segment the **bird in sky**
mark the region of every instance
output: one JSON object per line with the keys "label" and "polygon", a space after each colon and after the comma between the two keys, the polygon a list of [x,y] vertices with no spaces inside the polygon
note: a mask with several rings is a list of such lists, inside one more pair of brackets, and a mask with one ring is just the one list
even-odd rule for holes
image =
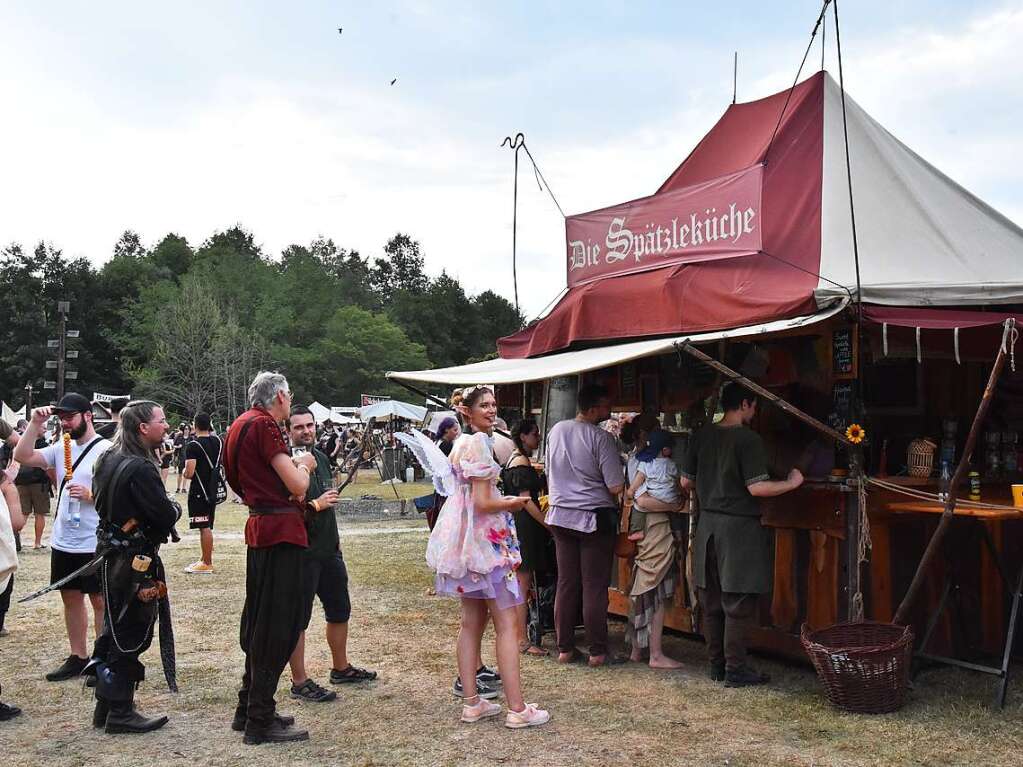
{"label": "bird in sky", "polygon": [[341,34],[342,34],[343,28],[341,27],[338,28],[338,33]]}
{"label": "bird in sky", "polygon": [[398,78],[395,78],[390,81],[390,85],[392,86],[396,83],[397,79]]}

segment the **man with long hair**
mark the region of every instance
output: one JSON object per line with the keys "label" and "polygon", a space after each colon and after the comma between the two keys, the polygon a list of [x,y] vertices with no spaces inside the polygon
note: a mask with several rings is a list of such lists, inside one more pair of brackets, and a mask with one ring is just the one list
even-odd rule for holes
{"label": "man with long hair", "polygon": [[[94,480],[97,511],[100,517],[98,540],[106,555],[99,572],[108,607],[102,635],[97,641],[89,671],[96,672],[96,704],[92,726],[103,727],[108,734],[149,732],[164,726],[168,717],[145,718],[134,707],[134,691],[145,676],[145,668],[138,658],[152,643],[154,625],[161,609],[167,619],[166,578],[159,551],[180,515],[180,507],[170,499],[161,480],[156,452],[168,427],[162,406],[150,401],[134,401],[122,410],[119,428],[112,446],[97,463]],[[161,649],[169,686],[176,690],[173,667],[168,667],[169,624],[161,620]]]}
{"label": "man with long hair", "polygon": [[222,440],[212,432],[211,415],[201,411],[194,418],[195,431],[193,437],[185,447],[185,466],[183,476],[190,484],[188,502],[189,528],[199,530],[201,558],[186,568],[185,572],[191,574],[211,574],[215,572],[212,561],[213,545],[213,530],[217,501],[217,484],[223,449]]}
{"label": "man with long hair", "polygon": [[311,452],[293,458],[280,428],[291,411],[291,395],[286,378],[277,372],[259,372],[248,389],[250,409],[234,420],[225,440],[225,468],[229,484],[241,495],[250,513],[244,530],[247,549],[245,602],[241,618],[240,643],[245,656],[245,667],[232,729],[243,732],[245,744],[308,740],[308,732],[294,727],[294,718],[277,715],[274,695],[281,675],[303,631],[303,567],[308,538],[304,520],[304,503],[316,462]]}

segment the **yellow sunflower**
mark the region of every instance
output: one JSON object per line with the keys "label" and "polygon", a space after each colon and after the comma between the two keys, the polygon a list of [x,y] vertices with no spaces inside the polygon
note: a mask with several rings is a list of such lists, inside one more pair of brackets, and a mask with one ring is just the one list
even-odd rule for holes
{"label": "yellow sunflower", "polygon": [[866,436],[866,432],[859,424],[853,423],[846,429],[845,436],[852,444],[859,444],[863,442]]}

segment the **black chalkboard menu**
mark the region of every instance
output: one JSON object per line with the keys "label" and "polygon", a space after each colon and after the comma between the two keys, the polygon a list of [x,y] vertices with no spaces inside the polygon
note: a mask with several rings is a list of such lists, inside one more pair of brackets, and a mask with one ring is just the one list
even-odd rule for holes
{"label": "black chalkboard menu", "polygon": [[832,333],[831,346],[832,370],[832,377],[838,379],[850,379],[856,377],[857,355],[857,341],[855,329],[851,327],[836,328]]}
{"label": "black chalkboard menu", "polygon": [[844,429],[849,423],[851,416],[852,394],[852,382],[840,381],[834,383],[832,409],[827,419],[828,425],[839,430]]}

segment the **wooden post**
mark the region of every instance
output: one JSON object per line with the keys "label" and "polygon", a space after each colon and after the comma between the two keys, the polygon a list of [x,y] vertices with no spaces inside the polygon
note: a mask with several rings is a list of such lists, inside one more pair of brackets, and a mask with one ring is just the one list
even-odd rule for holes
{"label": "wooden post", "polygon": [[[861,584],[862,578],[860,555],[860,539],[863,534],[862,525],[862,516],[867,514],[866,508],[861,508],[861,494],[859,490],[865,480],[865,470],[862,450],[858,446],[849,451],[850,465],[850,473],[856,492],[841,494],[842,506],[845,516],[845,527],[846,535],[844,556],[846,568],[844,588],[845,606],[843,619],[847,621],[863,621],[862,588]],[[842,595],[836,594],[840,600]]]}
{"label": "wooden post", "polygon": [[946,501],[939,523],[926,548],[908,589],[893,619],[894,624],[904,624],[907,614],[923,583],[925,574],[937,554],[953,515],[957,499],[958,488],[967,472],[983,421],[989,408],[994,389],[1004,365],[1011,334],[1016,322],[1012,317],[1005,321],[1002,340],[961,456],[948,488]]}

